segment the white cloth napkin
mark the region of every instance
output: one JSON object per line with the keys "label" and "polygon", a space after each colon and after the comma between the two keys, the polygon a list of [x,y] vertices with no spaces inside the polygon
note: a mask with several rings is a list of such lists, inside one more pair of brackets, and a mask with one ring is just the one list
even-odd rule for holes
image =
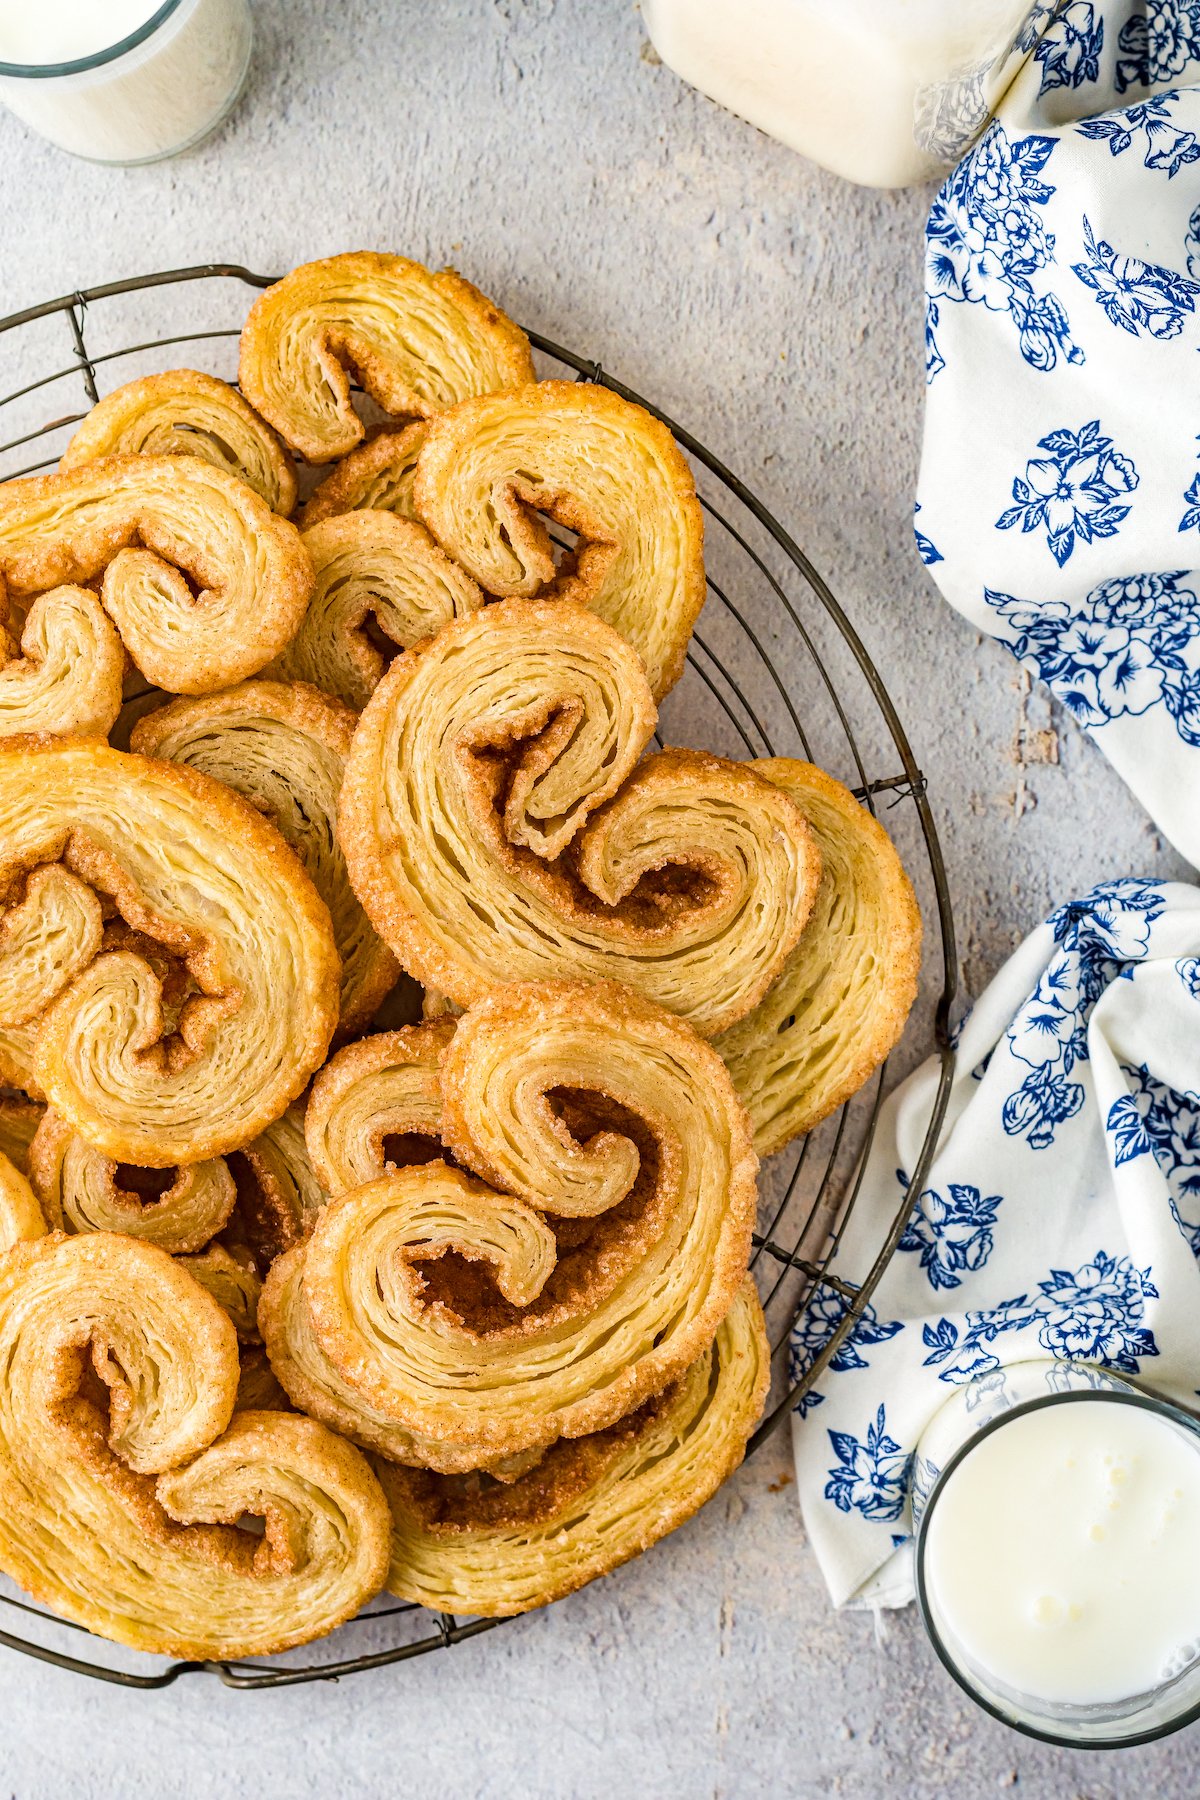
{"label": "white cloth napkin", "polygon": [[1200,867],[1200,205],[1200,0],[1069,0],[1041,37],[982,138],[947,180],[933,204],[927,228],[927,412],[916,522],[917,548],[946,597],[976,626],[1006,643],[1091,733],[1176,847]]}
{"label": "white cloth napkin", "polygon": [[[1200,1364],[1200,888],[1130,879],[1105,883],[1050,915],[1002,968],[961,1027],[954,1083],[936,1157],[903,1239],[864,1317],[794,1417],[794,1444],[799,1492],[809,1535],[834,1601],[900,1605],[913,1597],[909,1493],[920,1435],[956,1386],[1007,1363],[1048,1356],[1083,1359],[1139,1376],[1174,1398],[1194,1405]],[[939,1071],[933,1061],[916,1071],[883,1108],[859,1199],[833,1267],[849,1283],[861,1281],[892,1218],[926,1133]],[[843,1310],[834,1291],[798,1319],[791,1346],[797,1373],[814,1359]]]}

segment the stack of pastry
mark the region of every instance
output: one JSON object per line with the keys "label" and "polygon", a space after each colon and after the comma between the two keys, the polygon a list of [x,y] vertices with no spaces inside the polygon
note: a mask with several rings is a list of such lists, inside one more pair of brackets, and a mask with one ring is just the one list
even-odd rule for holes
{"label": "stack of pastry", "polygon": [[[100,401],[52,474],[0,486],[0,1463],[0,1569],[63,1616],[136,1648],[199,1658],[268,1653],[328,1632],[382,1589],[456,1613],[506,1614],[545,1604],[642,1550],[696,1510],[740,1460],[769,1385],[769,1354],[749,1264],[759,1158],[815,1125],[865,1081],[898,1036],[914,993],[920,925],[909,885],[885,833],[840,784],[804,762],[734,763],[690,749],[649,750],[660,700],[678,678],[704,591],[701,518],[688,466],[663,425],[602,387],[537,380],[522,332],[462,279],[393,256],[353,254],[302,267],[260,297],[243,330],[238,389],[188,369],[139,380]],[[369,433],[351,401],[352,374],[388,420]],[[332,466],[297,512],[297,460]],[[395,1029],[397,991],[425,998]],[[575,535],[563,558],[547,522]]]}

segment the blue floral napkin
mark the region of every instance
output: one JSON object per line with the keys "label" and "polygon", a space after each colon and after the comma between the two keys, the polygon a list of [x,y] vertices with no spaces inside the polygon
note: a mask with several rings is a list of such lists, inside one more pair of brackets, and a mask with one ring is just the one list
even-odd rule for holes
{"label": "blue floral napkin", "polygon": [[1200,0],[1072,0],[1058,7],[992,122],[937,195],[927,226],[927,413],[916,522],[918,550],[946,597],[978,627],[1005,642],[1092,734],[1170,839],[1200,867],[1200,316]]}
{"label": "blue floral napkin", "polygon": [[[961,1027],[949,1109],[928,1182],[866,1315],[795,1415],[793,1443],[806,1526],[835,1603],[903,1604],[912,1597],[910,1493],[920,1435],[957,1386],[1021,1360],[1050,1356],[1090,1361],[1141,1377],[1178,1400],[1194,1404],[1200,1379],[1200,889],[1182,884],[1120,879],[1054,911],[1002,968]],[[925,1135],[939,1075],[933,1061],[917,1071],[885,1104],[859,1200],[833,1267],[849,1283],[861,1280],[892,1217]],[[833,1293],[797,1321],[791,1348],[797,1374],[815,1358],[842,1312]]]}

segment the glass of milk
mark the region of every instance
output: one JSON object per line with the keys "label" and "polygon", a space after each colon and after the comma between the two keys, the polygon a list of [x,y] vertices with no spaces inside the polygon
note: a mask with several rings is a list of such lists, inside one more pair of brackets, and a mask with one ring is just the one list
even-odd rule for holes
{"label": "glass of milk", "polygon": [[46,139],[77,155],[101,162],[131,164],[158,160],[193,146],[215,128],[234,105],[246,80],[252,45],[252,24],[247,0],[0,0],[0,102]]}
{"label": "glass of milk", "polygon": [[1074,1364],[1038,1361],[994,1371],[959,1390],[922,1439],[914,1463],[913,1491],[918,1605],[935,1650],[956,1681],[990,1713],[1020,1731],[1056,1744],[1113,1748],[1154,1739],[1200,1717],[1200,1419],[1103,1372]]}

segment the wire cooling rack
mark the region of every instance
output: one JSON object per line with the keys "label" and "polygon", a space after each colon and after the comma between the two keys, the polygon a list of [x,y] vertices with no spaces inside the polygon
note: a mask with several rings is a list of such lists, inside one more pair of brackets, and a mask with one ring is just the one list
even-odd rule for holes
{"label": "wire cooling rack", "polygon": [[[661,708],[663,738],[741,758],[800,755],[843,779],[873,813],[882,811],[918,890],[927,931],[922,991],[906,1043],[935,1048],[942,1063],[937,1098],[920,1157],[910,1174],[909,1194],[921,1193],[946,1103],[954,1063],[948,1019],[957,981],[953,921],[940,847],[922,776],[884,682],[834,596],[793,539],[741,481],[695,437],[594,362],[531,332],[542,373],[603,384],[661,417],[691,459],[706,520],[707,601],[688,653],[686,674]],[[76,425],[102,393],[136,376],[187,363],[235,381],[238,337],[249,294],[275,280],[234,265],[208,265],[135,277],[54,299],[0,320],[0,389],[0,471],[0,480],[53,467]],[[772,1336],[774,1382],[767,1412],[748,1447],[751,1454],[815,1384],[867,1305],[907,1221],[907,1199],[880,1233],[875,1261],[857,1286],[832,1273],[829,1266],[854,1208],[888,1078],[886,1064],[862,1092],[813,1133],[763,1165],[753,1265]],[[214,1673],[229,1687],[252,1690],[344,1676],[452,1646],[501,1622],[441,1615],[382,1599],[324,1641],[301,1652],[243,1662],[171,1662],[121,1650],[46,1613],[0,1583],[0,1644],[72,1671],[129,1687],[158,1689],[193,1671]],[[796,1313],[818,1301],[830,1330],[818,1354],[801,1369],[789,1363],[789,1331]]]}

